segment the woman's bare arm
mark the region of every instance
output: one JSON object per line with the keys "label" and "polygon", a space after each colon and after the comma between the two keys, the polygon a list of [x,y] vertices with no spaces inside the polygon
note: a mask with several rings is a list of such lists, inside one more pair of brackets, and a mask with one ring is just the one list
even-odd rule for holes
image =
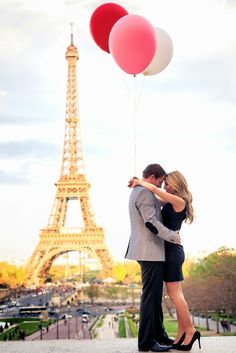
{"label": "woman's bare arm", "polygon": [[171,203],[173,207],[176,212],[179,212],[183,210],[185,206],[185,202],[182,198],[178,196],[167,192],[162,189],[157,187],[154,185],[143,180],[140,180],[135,178],[134,180],[133,178],[133,182],[132,186],[140,185],[150,190],[151,191],[161,199],[161,201],[167,202]]}

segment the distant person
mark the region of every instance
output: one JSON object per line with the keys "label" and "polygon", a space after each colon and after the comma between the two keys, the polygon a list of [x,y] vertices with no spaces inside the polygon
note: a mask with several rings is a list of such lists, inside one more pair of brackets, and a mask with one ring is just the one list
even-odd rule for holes
{"label": "distant person", "polygon": [[19,339],[21,340],[25,340],[25,331],[22,329],[20,329],[19,332]]}
{"label": "distant person", "polygon": [[221,325],[224,332],[227,332],[228,329],[227,324],[225,320],[221,320],[220,323],[221,321]]}
{"label": "distant person", "polygon": [[226,323],[227,331],[231,332],[230,331],[230,323],[227,319]]}
{"label": "distant person", "polygon": [[[162,300],[165,257],[165,249],[164,240],[174,243],[180,244],[180,237],[178,233],[167,228],[162,225],[161,208],[160,202],[151,191],[142,186],[138,186],[132,189],[129,201],[129,211],[131,226],[131,234],[127,251],[125,257],[128,259],[137,260],[141,268],[142,286],[142,292],[140,308],[140,320],[138,336],[138,345],[139,351],[143,351],[164,352],[170,350],[172,347],[173,340],[168,337],[163,324]],[[158,164],[151,164],[146,167],[143,172],[143,180],[152,184],[160,188],[166,174],[163,168]],[[129,185],[132,186],[132,179]]]}
{"label": "distant person", "polygon": [[[166,260],[164,268],[164,279],[168,295],[175,305],[178,321],[178,328],[177,335],[173,344],[172,345],[173,347],[183,351],[191,349],[194,342],[198,339],[200,348],[200,332],[194,328],[189,312],[189,309],[182,290],[181,282],[184,278],[183,277],[182,267],[185,257],[183,246],[172,242],[165,241],[165,254]],[[141,186],[146,188],[158,196],[159,201],[163,207],[161,211],[164,225],[174,231],[180,231],[183,220],[187,223],[192,223],[194,218],[192,203],[192,196],[190,192],[185,178],[178,170],[165,175],[164,184],[165,191],[158,186],[153,185],[145,180],[139,180],[133,177],[132,186]]]}

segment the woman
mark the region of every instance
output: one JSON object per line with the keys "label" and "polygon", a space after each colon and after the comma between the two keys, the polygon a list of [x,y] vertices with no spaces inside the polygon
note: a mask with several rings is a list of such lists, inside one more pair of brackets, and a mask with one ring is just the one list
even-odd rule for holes
{"label": "woman", "polygon": [[[200,349],[200,332],[195,329],[190,318],[189,309],[183,294],[181,283],[183,279],[182,267],[185,257],[183,247],[180,245],[168,242],[165,242],[165,250],[166,258],[164,278],[168,296],[169,296],[175,305],[178,321],[178,329],[176,338],[173,344],[173,348],[184,351],[191,350],[193,343],[198,339]],[[189,224],[193,222],[194,217],[192,203],[192,196],[188,188],[187,182],[182,174],[177,170],[166,175],[164,181],[164,188],[166,191],[142,180],[135,178],[132,179],[132,187],[139,185],[145,187],[157,195],[162,205],[162,210],[163,224],[168,228],[175,231],[180,230],[183,221]]]}

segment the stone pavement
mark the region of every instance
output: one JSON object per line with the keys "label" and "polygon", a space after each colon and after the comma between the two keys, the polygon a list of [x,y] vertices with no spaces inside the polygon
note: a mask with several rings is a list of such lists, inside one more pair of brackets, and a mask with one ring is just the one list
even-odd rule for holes
{"label": "stone pavement", "polygon": [[97,328],[96,329],[97,336],[96,339],[103,340],[113,339],[117,337],[118,337],[118,325],[117,321],[113,320],[116,315],[111,314],[107,314],[105,317],[104,321],[102,326]]}
{"label": "stone pavement", "polygon": [[[0,353],[73,353],[137,353],[137,339],[135,338],[130,339],[120,338],[113,339],[109,339],[97,340],[98,339],[90,340],[61,340],[39,341],[14,341],[0,342]],[[191,353],[236,353],[236,336],[221,336],[219,337],[203,337],[201,340],[202,349],[198,350],[198,345],[196,342],[191,351]],[[172,350],[169,352],[178,352],[180,351]]]}

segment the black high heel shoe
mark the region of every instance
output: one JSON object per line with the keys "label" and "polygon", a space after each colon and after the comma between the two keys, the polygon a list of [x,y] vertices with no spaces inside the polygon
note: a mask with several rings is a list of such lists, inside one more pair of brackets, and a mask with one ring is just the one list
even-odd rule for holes
{"label": "black high heel shoe", "polygon": [[196,340],[198,340],[199,348],[200,350],[201,348],[200,339],[201,335],[199,331],[195,331],[195,332],[189,344],[185,345],[184,344],[178,347],[178,350],[183,351],[189,351],[191,350],[193,345]]}
{"label": "black high heel shoe", "polygon": [[185,338],[185,331],[177,343],[172,343],[172,348],[174,349],[178,349],[179,347],[183,342]]}

